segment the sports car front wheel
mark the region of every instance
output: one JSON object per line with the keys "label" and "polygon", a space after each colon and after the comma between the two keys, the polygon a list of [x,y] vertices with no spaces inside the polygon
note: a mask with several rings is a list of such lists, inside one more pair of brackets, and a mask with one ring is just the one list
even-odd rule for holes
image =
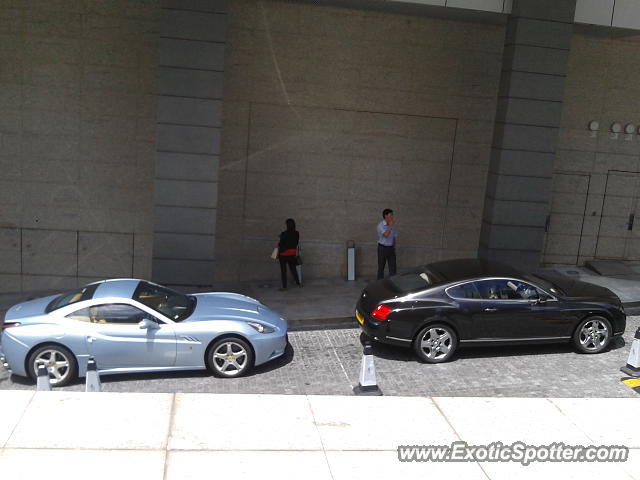
{"label": "sports car front wheel", "polygon": [[247,342],[237,337],[226,337],[218,340],[212,345],[208,352],[207,359],[207,363],[208,367],[216,376],[226,378],[239,377],[247,373],[253,364],[253,353],[251,348]]}
{"label": "sports car front wheel", "polygon": [[612,337],[612,330],[610,322],[606,318],[599,316],[592,316],[580,322],[573,336],[573,342],[578,351],[585,353],[599,353],[607,347]]}
{"label": "sports car front wheel", "polygon": [[34,381],[37,379],[39,365],[44,366],[49,376],[50,384],[57,387],[66,386],[77,378],[77,367],[74,355],[66,348],[59,345],[51,344],[41,346],[32,352],[28,360],[28,372]]}

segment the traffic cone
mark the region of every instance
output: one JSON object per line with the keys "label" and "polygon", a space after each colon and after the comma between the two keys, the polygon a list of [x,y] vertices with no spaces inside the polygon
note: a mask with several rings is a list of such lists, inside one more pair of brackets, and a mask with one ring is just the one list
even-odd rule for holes
{"label": "traffic cone", "polygon": [[622,372],[631,377],[637,378],[640,377],[640,326],[636,332],[632,344],[630,352],[626,366],[621,368]]}
{"label": "traffic cone", "polygon": [[90,357],[87,364],[86,381],[86,392],[101,392],[101,384],[99,376],[97,369],[97,365],[94,358]]}
{"label": "traffic cone", "polygon": [[39,365],[37,371],[37,391],[51,391],[51,387],[49,375],[47,368],[43,365]]}
{"label": "traffic cone", "polygon": [[363,356],[359,379],[359,385],[354,387],[353,390],[356,395],[362,395],[379,396],[384,395],[377,385],[373,354],[373,349],[370,343],[366,343],[363,350]]}

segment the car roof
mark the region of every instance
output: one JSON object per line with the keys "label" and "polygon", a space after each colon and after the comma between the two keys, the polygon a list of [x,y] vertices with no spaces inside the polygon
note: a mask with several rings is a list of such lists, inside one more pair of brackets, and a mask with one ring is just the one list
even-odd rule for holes
{"label": "car roof", "polygon": [[453,259],[432,263],[425,266],[426,269],[437,278],[439,284],[447,283],[484,277],[521,277],[523,273],[516,269],[504,264],[493,261],[481,259]]}
{"label": "car roof", "polygon": [[111,297],[132,298],[135,291],[141,280],[136,279],[114,279],[110,280],[106,280],[99,282],[92,298],[104,298]]}

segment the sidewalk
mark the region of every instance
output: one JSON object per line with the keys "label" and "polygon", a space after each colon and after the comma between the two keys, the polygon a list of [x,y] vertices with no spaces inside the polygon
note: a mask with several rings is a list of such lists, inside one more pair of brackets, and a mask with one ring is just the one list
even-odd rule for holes
{"label": "sidewalk", "polygon": [[[327,480],[459,478],[470,479],[608,478],[640,480],[640,435],[635,417],[640,407],[640,399],[569,399],[380,397],[184,394],[95,393],[0,391],[0,405],[4,405],[0,421],[0,470],[2,477],[13,480],[43,478],[54,480],[133,478],[140,480],[178,480],[220,478],[277,480],[298,478]],[[471,445],[508,444],[519,441],[532,446],[562,442],[566,445],[623,445],[631,449],[628,461],[621,463],[540,462],[524,466],[519,463],[473,462],[399,462],[397,450],[398,445],[448,445],[462,439]]]}
{"label": "sidewalk", "polygon": [[[347,281],[342,278],[306,280],[303,289],[293,285],[286,291],[278,291],[279,281],[232,283],[217,285],[212,290],[237,292],[255,298],[284,316],[289,322],[290,330],[356,327],[354,312],[356,303],[362,291],[373,278],[360,278],[355,281]],[[560,265],[541,269],[549,274],[562,275],[603,286],[617,294],[625,305],[628,315],[640,314],[640,274],[626,275],[614,274],[600,275],[588,268],[569,265]],[[60,293],[60,290],[16,293],[0,293],[0,318],[4,318],[4,312],[12,305],[30,298]],[[206,291],[201,289],[180,288],[183,292]],[[605,274],[616,270],[604,270]]]}

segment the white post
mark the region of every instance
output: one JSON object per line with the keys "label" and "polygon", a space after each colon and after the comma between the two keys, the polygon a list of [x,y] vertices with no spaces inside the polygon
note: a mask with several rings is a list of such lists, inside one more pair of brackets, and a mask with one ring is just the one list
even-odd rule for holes
{"label": "white post", "polygon": [[37,391],[51,391],[51,387],[49,375],[47,368],[43,365],[39,365],[37,371],[37,386],[36,384]]}
{"label": "white post", "polygon": [[86,385],[85,392],[101,392],[101,384],[99,376],[97,369],[97,365],[94,358],[90,357],[87,364],[86,381]]}
{"label": "white post", "polygon": [[377,385],[374,361],[373,356],[373,350],[371,344],[367,343],[364,347],[363,352],[363,356],[359,379],[359,385],[353,388],[354,393],[357,395],[366,395],[379,396],[384,395]]}
{"label": "white post", "polygon": [[632,377],[640,378],[640,326],[636,332],[634,337],[626,366],[621,368],[622,372]]}

